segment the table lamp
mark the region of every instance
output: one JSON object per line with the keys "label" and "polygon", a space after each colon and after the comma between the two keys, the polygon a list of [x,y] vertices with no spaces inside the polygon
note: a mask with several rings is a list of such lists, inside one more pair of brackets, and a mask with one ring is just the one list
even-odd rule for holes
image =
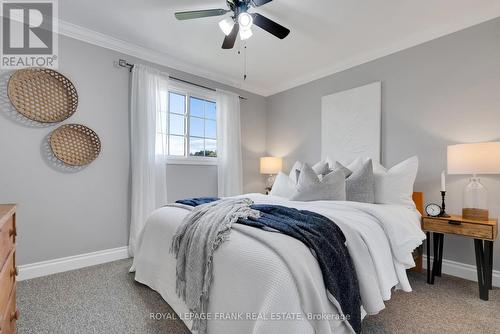
{"label": "table lamp", "polygon": [[500,142],[482,142],[484,143],[462,144],[448,146],[447,151],[448,174],[472,174],[472,177],[464,189],[463,205],[462,214],[464,218],[476,220],[488,220],[489,216],[488,207],[487,191],[477,175],[480,174],[500,174]]}
{"label": "table lamp", "polygon": [[263,157],[261,158],[260,159],[260,173],[268,175],[267,181],[266,184],[266,190],[268,193],[271,189],[274,182],[275,175],[281,171],[282,169],[282,159],[277,157]]}

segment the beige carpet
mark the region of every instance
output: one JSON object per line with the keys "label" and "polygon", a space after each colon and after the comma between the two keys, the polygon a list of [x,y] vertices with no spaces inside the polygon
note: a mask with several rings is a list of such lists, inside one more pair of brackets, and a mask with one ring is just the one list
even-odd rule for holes
{"label": "beige carpet", "polygon": [[483,301],[479,299],[479,292],[477,283],[450,276],[436,277],[434,285],[428,285],[424,274],[410,273],[410,281],[413,289],[413,293],[398,292],[394,293],[390,301],[386,303],[387,308],[377,315],[364,319],[364,333],[462,333],[473,334],[500,333],[500,288],[495,288],[490,292],[489,301]]}
{"label": "beige carpet", "polygon": [[[133,275],[127,272],[132,261],[125,260],[26,281],[19,282],[17,300],[21,315],[18,325],[18,333],[153,333],[188,334],[188,330],[180,320],[150,320],[150,312],[168,313],[173,312],[158,294],[146,287],[134,282]],[[425,284],[425,275],[411,274],[410,279],[414,289],[413,293],[396,292],[387,304],[387,309],[376,316],[368,317],[363,323],[363,333],[500,333],[500,288],[490,292],[490,301],[486,302],[479,299],[477,283],[450,277],[436,278],[436,284],[432,286]]]}

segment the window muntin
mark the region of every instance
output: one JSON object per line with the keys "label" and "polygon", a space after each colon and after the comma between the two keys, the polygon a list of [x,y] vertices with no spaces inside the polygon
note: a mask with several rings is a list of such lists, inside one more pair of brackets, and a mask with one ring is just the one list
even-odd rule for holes
{"label": "window muntin", "polygon": [[183,157],[197,159],[201,157],[206,158],[217,158],[217,135],[216,112],[216,103],[212,100],[200,97],[187,91],[170,90],[161,96],[160,109],[157,113],[157,130],[156,147],[157,153],[166,155],[177,158]]}
{"label": "window muntin", "polygon": [[192,156],[217,157],[216,140],[216,135],[217,131],[216,126],[216,102],[192,96],[189,96],[189,140],[190,144],[189,149],[189,155]]}

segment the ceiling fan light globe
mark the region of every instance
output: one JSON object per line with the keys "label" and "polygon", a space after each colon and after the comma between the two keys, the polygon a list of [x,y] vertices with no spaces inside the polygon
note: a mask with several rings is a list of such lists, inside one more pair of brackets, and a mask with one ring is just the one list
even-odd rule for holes
{"label": "ceiling fan light globe", "polygon": [[234,22],[231,18],[227,18],[219,22],[219,26],[223,33],[227,36],[230,34],[233,28],[235,23]]}
{"label": "ceiling fan light globe", "polygon": [[249,39],[253,34],[252,30],[248,28],[249,29],[244,29],[240,30],[240,38],[242,41],[245,40]]}
{"label": "ceiling fan light globe", "polygon": [[246,12],[245,12],[238,14],[238,22],[239,24],[241,29],[246,30],[246,29],[250,29],[253,23],[253,19],[251,15]]}

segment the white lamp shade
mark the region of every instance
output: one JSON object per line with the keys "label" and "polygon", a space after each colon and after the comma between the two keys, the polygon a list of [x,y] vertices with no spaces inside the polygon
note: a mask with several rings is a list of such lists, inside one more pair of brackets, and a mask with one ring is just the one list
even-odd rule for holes
{"label": "white lamp shade", "polygon": [[482,142],[484,143],[462,144],[448,146],[447,151],[448,174],[500,174],[500,142]]}
{"label": "white lamp shade", "polygon": [[275,174],[279,173],[282,169],[282,159],[277,157],[263,157],[261,158],[260,159],[260,173],[263,174]]}

